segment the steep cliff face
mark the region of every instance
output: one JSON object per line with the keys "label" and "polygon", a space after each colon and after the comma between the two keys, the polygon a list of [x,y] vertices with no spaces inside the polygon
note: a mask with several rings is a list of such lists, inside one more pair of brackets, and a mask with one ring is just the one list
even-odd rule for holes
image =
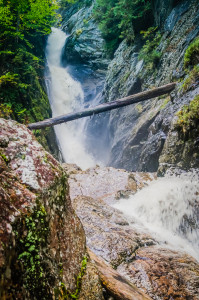
{"label": "steep cliff face", "polygon": [[[149,32],[152,36],[150,41],[153,45],[154,52],[150,51],[143,53],[143,46],[146,42],[139,32],[135,33],[135,39],[133,44],[129,45],[125,39],[121,43],[115,53],[113,60],[109,63],[102,95],[98,97],[100,102],[106,102],[174,81],[178,82],[176,90],[172,95],[172,100],[167,96],[149,100],[143,103],[129,106],[129,107],[113,111],[100,119],[93,118],[88,127],[91,134],[96,137],[95,142],[89,146],[94,148],[97,143],[105,146],[98,146],[104,153],[104,162],[108,165],[129,170],[148,171],[157,171],[159,167],[161,175],[167,168],[177,164],[180,168],[198,167],[198,138],[197,125],[193,128],[194,134],[190,132],[184,134],[177,129],[176,123],[177,119],[176,112],[183,110],[183,105],[188,105],[198,93],[197,78],[184,90],[184,83],[190,75],[186,72],[183,64],[185,52],[192,41],[198,36],[199,30],[198,20],[199,6],[197,1],[153,0],[153,27],[157,27],[155,34]],[[83,8],[65,20],[63,27],[71,32],[65,48],[65,55],[68,61],[73,63],[77,60],[82,63],[86,63],[93,68],[103,68],[106,64],[104,60],[105,53],[103,49],[104,43],[96,23],[93,19],[92,6]],[[94,149],[94,154],[99,155],[98,151]],[[95,37],[99,37],[96,44]]]}
{"label": "steep cliff face", "polygon": [[[185,168],[192,166],[198,166],[198,158],[194,157],[196,161],[189,163],[188,159],[192,156],[187,147],[176,147],[174,145],[186,143],[187,138],[179,134],[174,125],[176,112],[180,111],[182,106],[189,103],[198,92],[197,85],[191,87],[194,91],[189,91],[184,94],[178,92],[182,85],[179,83],[173,98],[173,102],[166,96],[161,99],[155,99],[120,110],[111,112],[108,125],[110,129],[111,151],[109,164],[113,166],[130,170],[156,171],[159,166],[159,157],[162,164],[167,163],[167,165],[178,163]],[[138,44],[129,47],[124,40],[116,52],[113,60],[109,66],[105,84],[104,93],[105,101],[110,101],[117,98],[141,91],[154,86],[159,86],[172,81],[183,80],[185,75],[183,65],[184,54],[188,46],[198,34],[199,30],[198,21],[198,15],[199,9],[197,1],[188,2],[182,1],[172,9],[167,17],[168,12],[175,3],[166,3],[169,1],[163,1],[159,7],[159,1],[155,2],[155,17],[157,25],[160,25],[162,37],[156,49],[161,53],[161,57],[155,68],[151,69],[144,61],[139,59],[140,48]],[[197,133],[189,145],[191,152],[198,153],[198,146],[196,142]],[[180,159],[174,159],[169,155],[170,151],[174,155],[180,156]]]}
{"label": "steep cliff face", "polygon": [[[85,247],[85,236],[83,228],[71,205],[68,189],[67,175],[56,160],[43,149],[26,127],[15,122],[0,119],[0,219],[0,271],[1,275],[0,294],[0,299],[67,299],[77,297],[81,294],[81,299],[87,299],[88,295],[96,294],[96,299],[103,299],[102,292],[95,268],[89,261]],[[93,273],[94,279],[89,283],[88,279]]]}

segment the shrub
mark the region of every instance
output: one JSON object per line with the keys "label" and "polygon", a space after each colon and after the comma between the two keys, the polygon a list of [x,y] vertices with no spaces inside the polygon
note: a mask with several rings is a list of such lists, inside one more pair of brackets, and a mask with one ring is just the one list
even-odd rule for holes
{"label": "shrub", "polygon": [[82,33],[84,31],[80,28],[81,29],[77,29],[75,33],[77,39]]}
{"label": "shrub", "polygon": [[186,69],[189,66],[193,66],[199,63],[199,37],[197,38],[190,44],[185,53],[184,60],[184,65]]}
{"label": "shrub", "polygon": [[157,31],[157,27],[151,27],[146,31],[141,31],[142,36],[143,34],[143,38],[145,41],[145,43],[141,50],[139,54],[139,58],[140,60],[143,59],[145,63],[148,70],[151,70],[155,68],[158,64],[162,55],[162,53],[158,51],[157,51],[156,47],[157,48],[159,44],[161,39],[161,35],[160,32]]}
{"label": "shrub", "polygon": [[143,18],[147,15],[147,13],[151,8],[151,1],[145,0],[96,0],[96,4],[94,8],[94,16],[98,23],[104,37],[107,43],[107,48],[110,54],[112,54],[119,44],[121,40],[125,38],[129,44],[134,41],[134,33],[133,24],[135,20]]}
{"label": "shrub", "polygon": [[188,77],[186,78],[185,79],[180,89],[180,91],[182,91],[184,93],[191,89],[192,88],[194,88],[196,83],[199,81],[199,65],[196,66],[192,69],[194,70],[192,70],[188,73]]}
{"label": "shrub", "polygon": [[8,118],[11,116],[12,112],[11,104],[7,103],[3,103],[5,104],[0,104],[0,117],[3,118],[7,119]]}
{"label": "shrub", "polygon": [[197,95],[190,103],[189,105],[184,105],[182,109],[176,114],[178,117],[178,119],[175,125],[177,129],[181,130],[184,134],[185,133],[189,130],[196,127],[199,121],[199,95]]}

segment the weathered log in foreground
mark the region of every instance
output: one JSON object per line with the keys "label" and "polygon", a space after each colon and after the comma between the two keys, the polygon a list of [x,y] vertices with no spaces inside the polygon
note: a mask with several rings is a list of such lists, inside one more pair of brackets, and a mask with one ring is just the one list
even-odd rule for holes
{"label": "weathered log in foreground", "polygon": [[152,300],[150,297],[145,294],[130,282],[124,277],[122,276],[116,271],[106,264],[104,260],[100,257],[96,256],[88,247],[87,250],[91,259],[95,264],[98,270],[99,274],[102,284],[114,299],[127,300]]}
{"label": "weathered log in foreground", "polygon": [[73,120],[82,118],[98,114],[118,108],[126,106],[146,100],[169,93],[175,88],[176,84],[177,83],[171,83],[166,85],[136,94],[111,102],[105,103],[92,108],[92,107],[83,110],[78,112],[74,112],[45,120],[40,122],[34,123],[28,125],[28,128],[32,130],[35,129],[41,129],[47,127],[51,127],[55,125],[71,121]]}

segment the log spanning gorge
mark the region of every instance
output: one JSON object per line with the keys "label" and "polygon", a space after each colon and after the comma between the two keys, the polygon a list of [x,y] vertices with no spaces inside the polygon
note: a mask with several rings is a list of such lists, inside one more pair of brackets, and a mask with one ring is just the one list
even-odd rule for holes
{"label": "log spanning gorge", "polygon": [[[198,174],[194,170],[188,174],[172,175],[168,175],[164,178],[160,178],[150,183],[149,185],[127,199],[120,199],[113,206],[123,212],[127,220],[137,223],[138,227],[144,228],[157,238],[156,239],[165,244],[169,247],[187,252],[197,259],[199,259],[198,252],[199,254],[199,230],[198,205],[199,199]],[[48,89],[48,95],[52,110],[53,118],[64,114],[85,109],[84,93],[81,84],[71,75],[67,66],[63,66],[61,60],[62,52],[67,36],[64,32],[56,28],[52,28],[52,32],[49,37],[46,50],[47,62],[46,72],[47,74],[46,84]],[[56,125],[55,130],[58,144],[65,162],[76,164],[83,169],[93,167],[100,162],[87,150],[86,143],[86,129],[87,119],[81,119],[66,124]]]}

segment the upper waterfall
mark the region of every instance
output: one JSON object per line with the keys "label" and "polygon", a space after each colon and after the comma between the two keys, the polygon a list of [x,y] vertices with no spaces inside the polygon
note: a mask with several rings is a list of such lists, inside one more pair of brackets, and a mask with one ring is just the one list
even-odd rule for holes
{"label": "upper waterfall", "polygon": [[[48,91],[49,100],[51,105],[53,117],[60,115],[65,114],[83,107],[84,103],[84,93],[80,83],[72,78],[67,69],[62,66],[61,59],[62,50],[68,36],[60,29],[56,28],[52,28],[52,33],[49,35],[46,50],[47,64],[49,71],[49,76],[47,76],[46,83]],[[95,165],[96,163],[91,155],[86,151],[84,130],[85,120],[81,120],[70,123],[55,126],[55,131],[64,160],[68,163],[74,163],[84,169]]]}

